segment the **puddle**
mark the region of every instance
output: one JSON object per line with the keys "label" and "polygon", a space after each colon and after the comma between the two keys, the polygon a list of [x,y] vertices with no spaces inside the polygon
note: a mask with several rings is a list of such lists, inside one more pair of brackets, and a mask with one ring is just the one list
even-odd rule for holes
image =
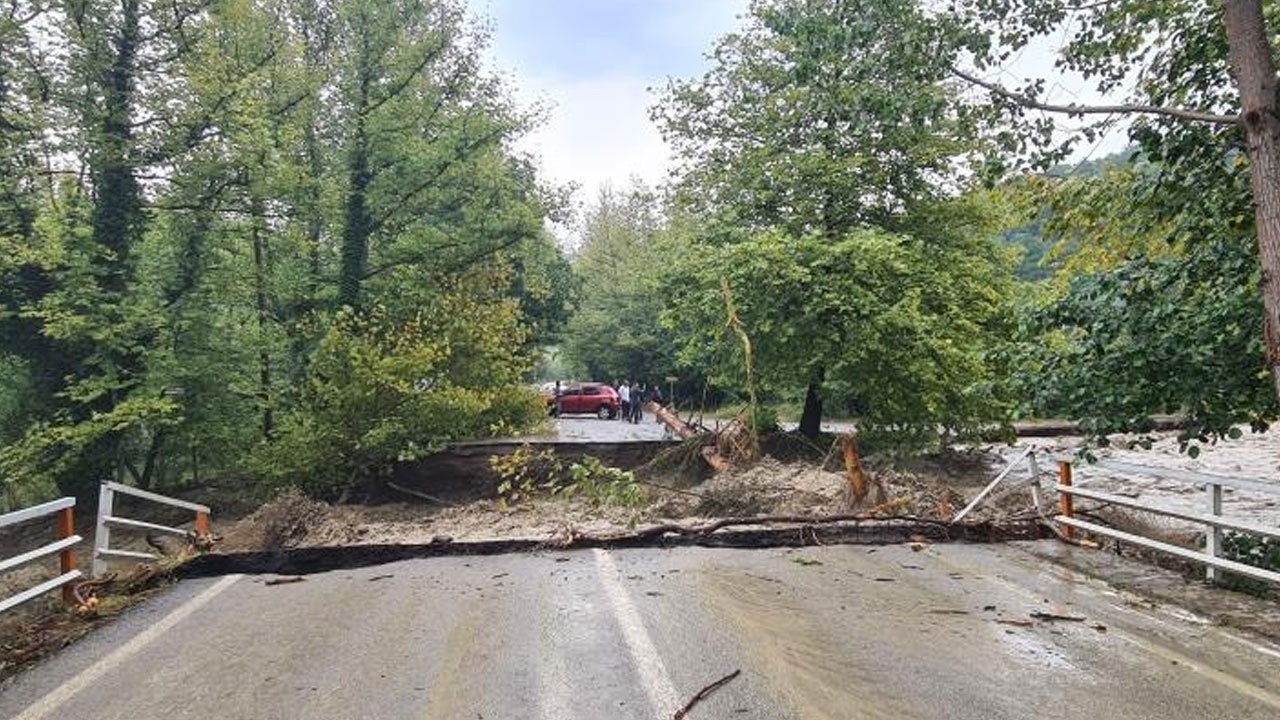
{"label": "puddle", "polygon": [[1065,655],[1055,648],[1046,644],[1031,631],[1011,631],[1003,630],[1000,635],[1000,640],[1005,646],[1010,656],[1051,669],[1077,671],[1077,667],[1069,661]]}

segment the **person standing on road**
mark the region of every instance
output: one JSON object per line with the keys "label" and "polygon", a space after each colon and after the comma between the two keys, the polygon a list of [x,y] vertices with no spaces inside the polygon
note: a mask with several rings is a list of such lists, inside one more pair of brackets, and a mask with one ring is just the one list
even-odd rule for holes
{"label": "person standing on road", "polygon": [[627,380],[623,380],[617,390],[620,402],[621,408],[619,419],[624,421],[628,420],[631,410],[631,391]]}
{"label": "person standing on road", "polygon": [[645,394],[644,385],[637,383],[631,387],[631,417],[629,418],[632,423],[637,423],[641,422],[643,415],[643,405]]}
{"label": "person standing on road", "polygon": [[[663,397],[660,391],[660,385],[656,383],[650,392],[649,397],[651,402],[660,407],[663,401]],[[661,419],[655,411],[655,422],[661,423]]]}

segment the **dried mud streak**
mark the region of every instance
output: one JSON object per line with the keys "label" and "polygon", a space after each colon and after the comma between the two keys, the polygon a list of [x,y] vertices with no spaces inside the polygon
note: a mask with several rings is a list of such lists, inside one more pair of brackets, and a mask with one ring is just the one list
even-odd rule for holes
{"label": "dried mud streak", "polygon": [[830,633],[818,620],[779,598],[773,585],[748,576],[711,571],[699,577],[704,599],[709,608],[733,630],[757,676],[767,678],[776,696],[783,699],[796,716],[812,720],[844,720],[855,717],[865,720],[897,720],[917,716],[913,709],[888,696],[873,683],[864,681],[854,658],[842,657],[839,643],[833,643]]}
{"label": "dried mud streak", "polygon": [[483,620],[490,602],[482,599],[464,614],[449,632],[435,674],[430,681],[430,691],[423,717],[427,720],[452,720],[471,716],[476,707],[472,693],[474,677],[472,669],[485,666],[485,651],[489,641],[484,635],[486,624]]}
{"label": "dried mud streak", "polygon": [[930,524],[892,524],[860,523],[780,527],[716,532],[703,536],[667,536],[651,538],[586,538],[567,543],[527,539],[409,545],[389,544],[310,547],[270,551],[201,555],[175,570],[175,575],[186,578],[218,576],[232,573],[305,575],[319,572],[372,566],[410,559],[452,556],[479,556],[521,553],[554,552],[594,548],[605,549],[687,547],[763,548],[847,544],[899,544],[919,535],[935,542],[996,542],[1047,537],[1040,524],[1028,522],[997,527],[984,523],[959,525],[946,527]]}

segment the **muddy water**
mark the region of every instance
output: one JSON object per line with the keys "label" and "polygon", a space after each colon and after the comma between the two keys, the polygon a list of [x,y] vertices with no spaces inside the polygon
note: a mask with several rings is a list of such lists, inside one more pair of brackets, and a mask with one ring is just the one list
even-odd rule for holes
{"label": "muddy water", "polygon": [[777,583],[722,570],[702,574],[702,591],[711,610],[734,631],[759,675],[769,678],[776,695],[784,700],[799,717],[815,720],[840,720],[853,717],[880,720],[898,719],[916,715],[903,704],[879,690],[873,680],[858,669],[867,659],[852,656],[847,645],[832,637],[830,629],[798,605],[778,598]]}
{"label": "muddy water", "polygon": [[[1243,427],[1241,438],[1200,445],[1199,457],[1193,458],[1180,451],[1175,432],[1154,433],[1155,441],[1150,449],[1126,449],[1124,436],[1113,436],[1112,447],[1093,450],[1098,458],[1160,468],[1171,468],[1258,480],[1274,484],[1278,494],[1263,494],[1225,489],[1223,500],[1223,513],[1234,518],[1280,527],[1280,435],[1276,432],[1256,434]],[[1141,475],[1128,475],[1097,470],[1085,464],[1078,464],[1075,473],[1076,483],[1101,490],[1144,498],[1175,510],[1203,512],[1208,509],[1207,493],[1184,483]],[[1022,438],[1016,447],[1000,446],[992,448],[1008,461],[1014,460],[1026,447],[1034,447],[1049,453],[1072,453],[1084,444],[1084,439],[1077,437]],[[1185,523],[1146,516],[1154,522],[1175,528],[1192,527]]]}

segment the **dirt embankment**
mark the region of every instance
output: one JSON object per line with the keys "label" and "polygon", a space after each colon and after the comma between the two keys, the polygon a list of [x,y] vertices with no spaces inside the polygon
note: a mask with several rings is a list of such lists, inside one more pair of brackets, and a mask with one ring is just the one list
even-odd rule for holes
{"label": "dirt embankment", "polygon": [[[296,491],[288,491],[229,528],[217,550],[225,553],[348,545],[414,544],[502,540],[553,540],[563,536],[617,532],[655,523],[701,522],[717,518],[769,515],[819,516],[864,511],[885,515],[912,515],[941,521],[951,517],[990,477],[992,455],[968,456],[948,472],[939,464],[870,470],[872,493],[859,505],[852,504],[846,475],[806,461],[783,462],[767,456],[750,467],[731,470],[692,484],[641,473],[647,501],[639,507],[619,507],[593,503],[581,498],[540,497],[507,505],[494,498],[463,500],[447,505],[415,500],[362,506],[333,506],[308,499]],[[1030,492],[1023,489],[995,499],[974,516],[975,521],[1026,516],[1031,509]]]}

